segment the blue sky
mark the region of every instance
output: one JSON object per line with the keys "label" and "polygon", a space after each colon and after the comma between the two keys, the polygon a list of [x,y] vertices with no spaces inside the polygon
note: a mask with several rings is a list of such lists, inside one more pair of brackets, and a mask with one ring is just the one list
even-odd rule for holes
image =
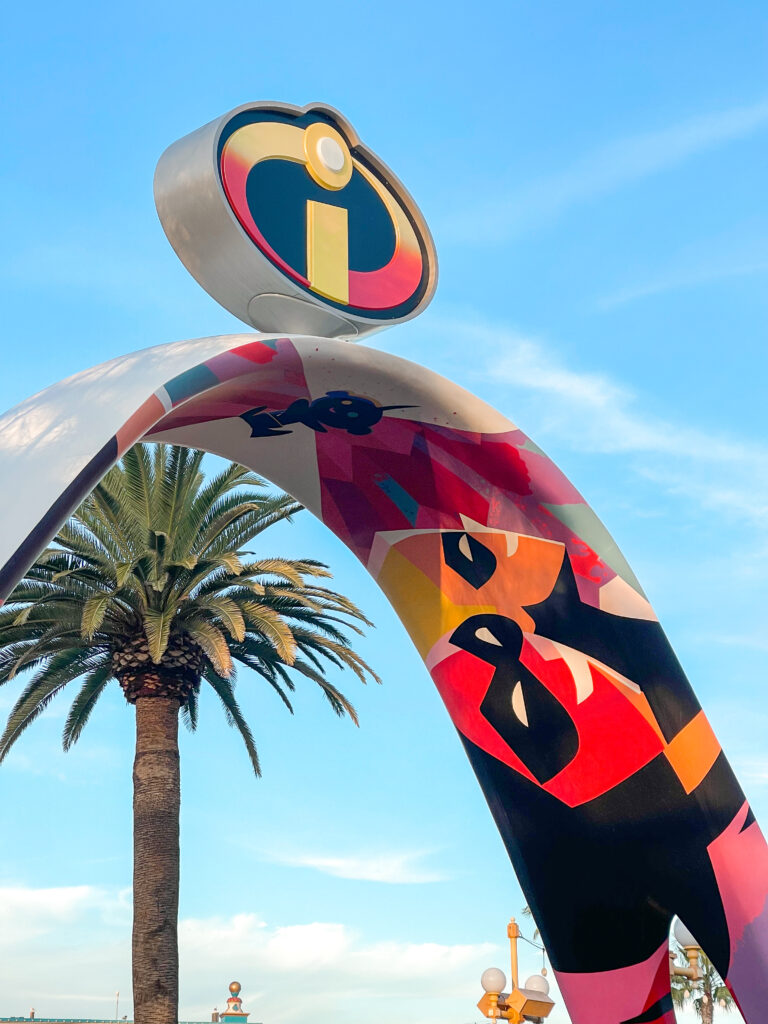
{"label": "blue sky", "polygon": [[[764,825],[768,818],[766,571],[768,567],[768,426],[765,421],[768,89],[764,68],[767,19],[760,3],[555,2],[252,4],[15,5],[4,14],[0,266],[4,356],[0,409],[65,376],[138,347],[243,328],[196,285],[169,248],[154,212],[151,186],[155,162],[169,142],[248,100],[325,101],[339,108],[412,191],[433,229],[442,271],[436,299],[419,320],[374,337],[369,344],[416,360],[461,382],[507,413],[561,465],[614,534],[648,592]],[[524,903],[477,785],[427,674],[386,602],[339,543],[307,515],[269,540],[279,553],[322,557],[378,625],[360,647],[385,679],[382,687],[345,683],[361,714],[361,730],[334,719],[310,690],[300,698],[295,720],[244,676],[239,689],[259,741],[265,778],[253,781],[238,740],[209,701],[196,737],[183,736],[182,1016],[205,1019],[236,976],[255,1020],[292,1024],[310,1013],[319,1024],[476,1022],[480,970],[506,964],[505,923]],[[0,1012],[100,1016],[121,996],[121,1013],[129,1013],[131,716],[116,692],[105,698],[76,750],[64,756],[58,743],[66,704],[54,705],[0,770]],[[523,955],[525,972],[541,965],[532,951]]]}

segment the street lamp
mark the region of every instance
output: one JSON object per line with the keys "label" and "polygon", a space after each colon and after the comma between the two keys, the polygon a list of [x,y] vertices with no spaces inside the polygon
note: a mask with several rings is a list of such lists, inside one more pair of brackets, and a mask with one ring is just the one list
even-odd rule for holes
{"label": "street lamp", "polygon": [[692,983],[692,987],[696,987],[702,979],[699,956],[701,949],[697,941],[681,920],[677,918],[674,925],[673,932],[675,939],[683,948],[689,963],[689,967],[683,967],[675,964],[675,950],[669,950],[671,976],[687,977]]}
{"label": "street lamp", "polygon": [[707,971],[703,970],[700,957],[703,952],[697,941],[681,920],[677,918],[673,930],[673,934],[679,945],[683,948],[689,963],[688,967],[679,966],[674,963],[675,952],[670,949],[670,972],[672,976],[684,977],[690,979],[692,985],[684,991],[684,1000],[690,999],[692,993],[691,989],[700,991],[700,1002],[706,1006],[711,1000],[713,1004],[717,1001],[718,1005],[725,1010],[728,1006],[728,1002],[722,997],[717,1000],[717,984],[713,987]]}
{"label": "street lamp", "polygon": [[492,1020],[503,1018],[515,1024],[525,1022],[541,1022],[548,1016],[555,1004],[549,996],[549,983],[543,974],[536,974],[527,979],[521,988],[518,982],[518,965],[517,940],[523,937],[513,917],[507,928],[507,934],[510,940],[510,955],[512,988],[510,992],[503,992],[507,982],[504,972],[497,968],[489,968],[481,975],[481,984],[485,993],[477,1005],[483,1015]]}

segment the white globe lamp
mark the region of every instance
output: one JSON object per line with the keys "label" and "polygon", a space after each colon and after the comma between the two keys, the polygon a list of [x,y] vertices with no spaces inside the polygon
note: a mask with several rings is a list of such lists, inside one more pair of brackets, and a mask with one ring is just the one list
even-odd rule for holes
{"label": "white globe lamp", "polygon": [[673,932],[676,940],[684,947],[698,947],[698,942],[682,921],[678,918],[675,922]]}
{"label": "white globe lamp", "polygon": [[480,980],[481,985],[485,992],[492,994],[499,994],[504,991],[506,984],[506,977],[503,971],[497,968],[488,968],[483,973]]}
{"label": "white globe lamp", "polygon": [[546,978],[539,974],[535,974],[528,978],[525,983],[525,989],[546,995],[549,995],[550,985]]}

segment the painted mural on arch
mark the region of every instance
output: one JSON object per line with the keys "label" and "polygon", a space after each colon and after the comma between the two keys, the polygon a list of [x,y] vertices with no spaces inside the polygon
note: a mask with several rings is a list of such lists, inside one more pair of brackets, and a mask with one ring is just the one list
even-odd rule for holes
{"label": "painted mural on arch", "polygon": [[[541,931],[573,1024],[659,1024],[673,1021],[668,958],[669,927],[676,914],[689,928],[728,984],[748,1024],[760,1024],[768,997],[768,847],[713,731],[639,583],[615,543],[580,493],[524,432],[474,395],[416,364],[349,341],[425,309],[437,283],[434,245],[413,200],[332,109],[253,105],[227,115],[172,147],[159,164],[156,188],[161,219],[180,256],[210,293],[249,324],[272,333],[195,339],[136,352],[60,382],[1,417],[0,432],[25,439],[0,451],[0,479],[17,500],[0,511],[4,597],[70,512],[125,450],[137,440],[167,440],[211,451],[250,467],[295,496],[348,545],[386,594],[423,659],[466,750]],[[285,164],[296,209],[272,222],[264,195],[279,187],[271,164]],[[174,188],[184,161],[198,161],[205,200]],[[365,212],[379,203],[374,238],[366,249]]]}

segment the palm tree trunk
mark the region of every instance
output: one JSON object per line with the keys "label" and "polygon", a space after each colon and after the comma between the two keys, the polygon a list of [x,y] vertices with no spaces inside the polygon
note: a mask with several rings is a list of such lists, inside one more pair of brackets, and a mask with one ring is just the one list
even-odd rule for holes
{"label": "palm tree trunk", "polygon": [[179,700],[167,697],[141,697],[136,700],[136,749],[133,774],[134,802],[133,938],[132,943],[134,1017],[135,1024],[178,1024],[178,952],[177,931],[180,851],[179,846],[180,775],[178,741]]}
{"label": "palm tree trunk", "polygon": [[701,1003],[701,1016],[702,1024],[713,1024],[714,1010],[714,1003],[712,991],[707,988],[706,992],[708,999],[706,1003]]}

